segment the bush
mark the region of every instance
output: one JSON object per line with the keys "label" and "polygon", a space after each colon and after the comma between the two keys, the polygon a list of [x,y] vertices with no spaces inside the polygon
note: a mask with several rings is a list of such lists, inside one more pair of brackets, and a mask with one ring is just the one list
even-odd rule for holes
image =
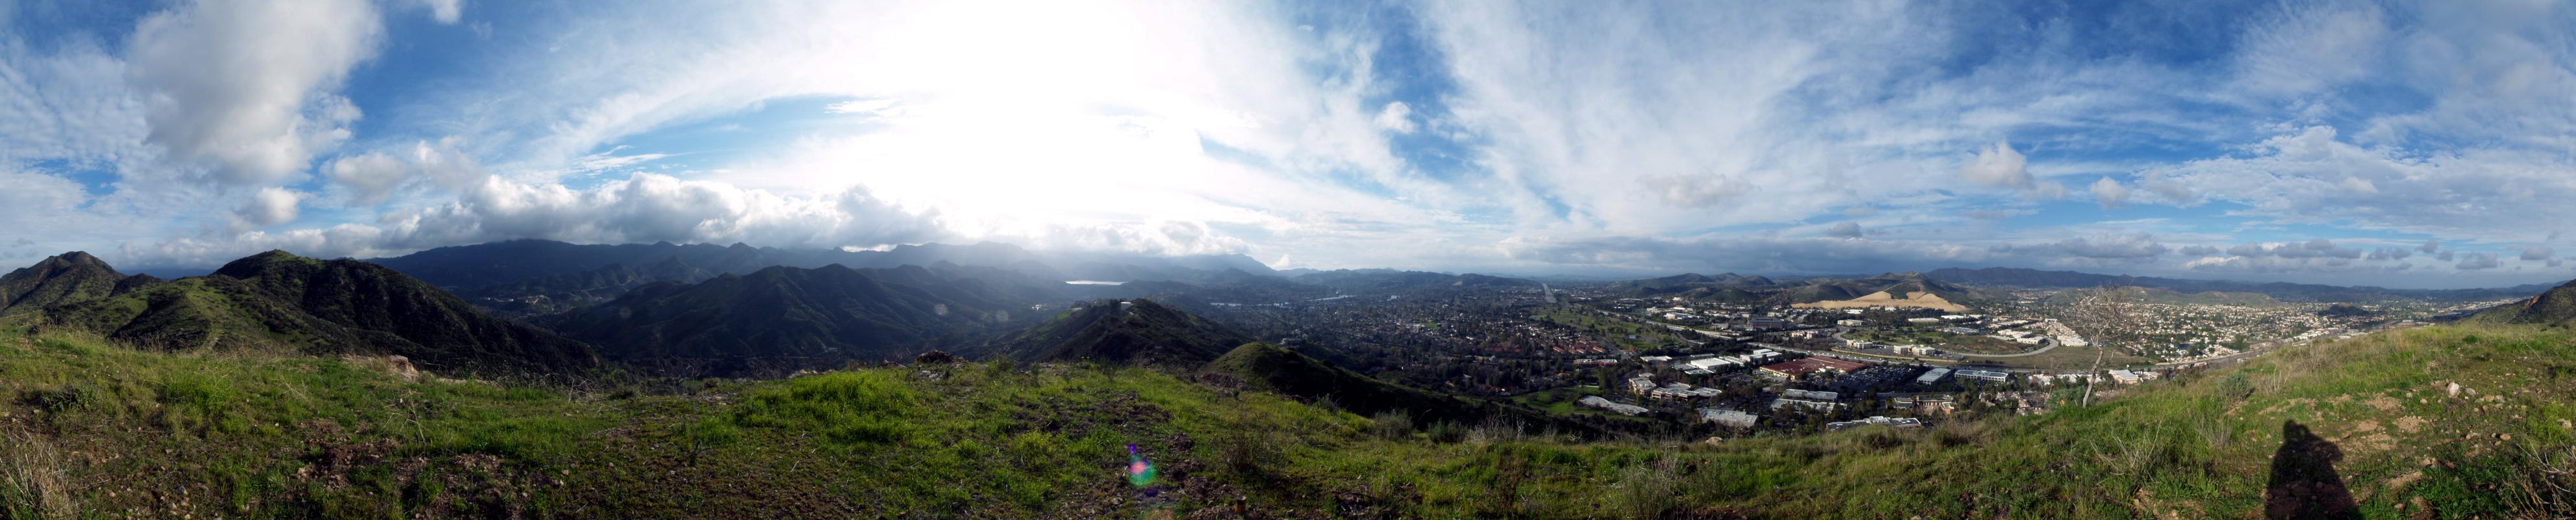
{"label": "bush", "polygon": [[1408,412],[1399,409],[1380,413],[1372,418],[1372,433],[1380,438],[1393,440],[1406,438],[1411,436],[1415,429],[1414,424]]}
{"label": "bush", "polygon": [[1455,443],[1465,440],[1468,435],[1468,428],[1458,423],[1445,421],[1433,425],[1426,431],[1434,442],[1445,443]]}

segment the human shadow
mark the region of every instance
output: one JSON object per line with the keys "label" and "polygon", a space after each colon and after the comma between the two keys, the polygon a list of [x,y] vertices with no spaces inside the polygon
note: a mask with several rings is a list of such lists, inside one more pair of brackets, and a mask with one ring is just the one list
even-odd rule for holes
{"label": "human shadow", "polygon": [[2336,445],[2314,434],[2305,426],[2294,421],[2285,421],[2282,430],[2283,443],[2273,458],[2270,481],[2265,496],[2265,517],[2272,519],[2361,519],[2357,504],[2334,467],[2344,456]]}

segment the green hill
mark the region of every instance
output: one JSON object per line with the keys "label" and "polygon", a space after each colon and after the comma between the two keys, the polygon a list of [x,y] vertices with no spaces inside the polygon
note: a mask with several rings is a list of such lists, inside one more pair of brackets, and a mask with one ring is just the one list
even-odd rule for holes
{"label": "green hill", "polygon": [[29,267],[18,269],[0,277],[0,315],[30,313],[50,306],[84,302],[145,288],[161,283],[160,279],[145,275],[126,276],[88,253],[75,251],[47,258]]}
{"label": "green hill", "polygon": [[541,330],[483,315],[458,298],[380,266],[349,260],[317,260],[274,251],[234,261],[208,276],[185,278],[95,300],[56,307],[43,313],[49,325],[89,331],[123,343],[169,350],[254,350],[277,349],[316,354],[402,355],[425,367],[447,373],[572,373],[598,364],[589,346]]}
{"label": "green hill", "polygon": [[611,302],[540,319],[542,323],[568,336],[597,344],[610,359],[680,375],[736,375],[789,372],[797,369],[835,367],[854,360],[870,362],[901,359],[957,340],[948,336],[1005,325],[1011,307],[1026,304],[975,282],[951,284],[930,274],[880,270],[855,270],[835,265],[812,269],[772,267],[744,275],[724,275],[695,284],[667,282],[638,288]]}
{"label": "green hill", "polygon": [[[369,360],[257,354],[206,356],[127,349],[73,332],[0,331],[0,512],[15,516],[472,517],[660,518],[665,517],[1234,517],[1239,510],[1274,518],[1418,517],[1627,518],[2235,518],[2342,507],[2369,518],[2561,517],[2576,513],[2567,470],[2576,459],[2574,334],[2564,329],[2453,326],[2404,331],[2283,350],[2248,363],[2110,391],[2098,404],[2032,416],[1942,421],[1927,430],[1869,428],[1807,436],[1755,436],[1710,443],[1662,439],[1586,442],[1493,429],[1445,432],[1316,408],[1266,391],[1227,391],[1155,370],[989,365],[867,369],[761,382],[699,385],[668,395],[615,395],[466,381],[408,380]],[[1257,349],[1218,365],[1257,367],[1298,360]],[[1131,449],[1158,469],[1151,480],[1127,479]]]}
{"label": "green hill", "polygon": [[1251,340],[1227,327],[1147,299],[1100,300],[1078,305],[1041,324],[992,340],[980,351],[992,355],[1030,361],[1095,361],[1120,365],[1150,365],[1190,369],[1214,360],[1228,351]]}
{"label": "green hill", "polygon": [[1449,395],[1381,381],[1278,346],[1262,343],[1247,343],[1204,366],[1202,374],[1221,374],[1244,382],[1251,388],[1311,400],[1330,400],[1337,407],[1374,418],[1393,413],[1417,424],[1448,423],[1458,425],[1500,424],[1534,431],[1554,426],[1568,434],[1597,435],[1599,430],[1554,420],[1543,413],[1501,403]]}
{"label": "green hill", "polygon": [[2532,324],[2564,324],[2576,320],[2576,281],[2571,281],[2521,301],[2483,311],[2471,316],[2468,320],[2489,323]]}

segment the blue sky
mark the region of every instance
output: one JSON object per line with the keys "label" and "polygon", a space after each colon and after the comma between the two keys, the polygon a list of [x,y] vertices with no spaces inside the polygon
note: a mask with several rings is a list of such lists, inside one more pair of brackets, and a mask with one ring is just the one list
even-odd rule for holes
{"label": "blue sky", "polygon": [[0,261],[83,249],[130,267],[206,266],[265,249],[361,258],[518,237],[597,243],[670,241],[861,248],[933,241],[1005,241],[1033,248],[1248,255],[1279,267],[1384,267],[1516,273],[1664,274],[1684,271],[1813,274],[1998,266],[2171,276],[2425,287],[2495,286],[2576,278],[2560,253],[2576,210],[2576,96],[2576,8],[2560,2],[1829,2],[1747,6],[1705,2],[567,2],[288,0],[113,2],[0,1]]}

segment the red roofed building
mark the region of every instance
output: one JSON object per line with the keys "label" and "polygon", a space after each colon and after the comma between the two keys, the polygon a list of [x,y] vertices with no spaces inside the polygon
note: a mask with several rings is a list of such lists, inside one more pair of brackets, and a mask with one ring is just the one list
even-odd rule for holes
{"label": "red roofed building", "polygon": [[1852,361],[1821,357],[1807,357],[1799,359],[1764,366],[1759,369],[1762,374],[1789,379],[1797,379],[1821,371],[1829,373],[1846,373],[1864,368],[1869,365]]}

